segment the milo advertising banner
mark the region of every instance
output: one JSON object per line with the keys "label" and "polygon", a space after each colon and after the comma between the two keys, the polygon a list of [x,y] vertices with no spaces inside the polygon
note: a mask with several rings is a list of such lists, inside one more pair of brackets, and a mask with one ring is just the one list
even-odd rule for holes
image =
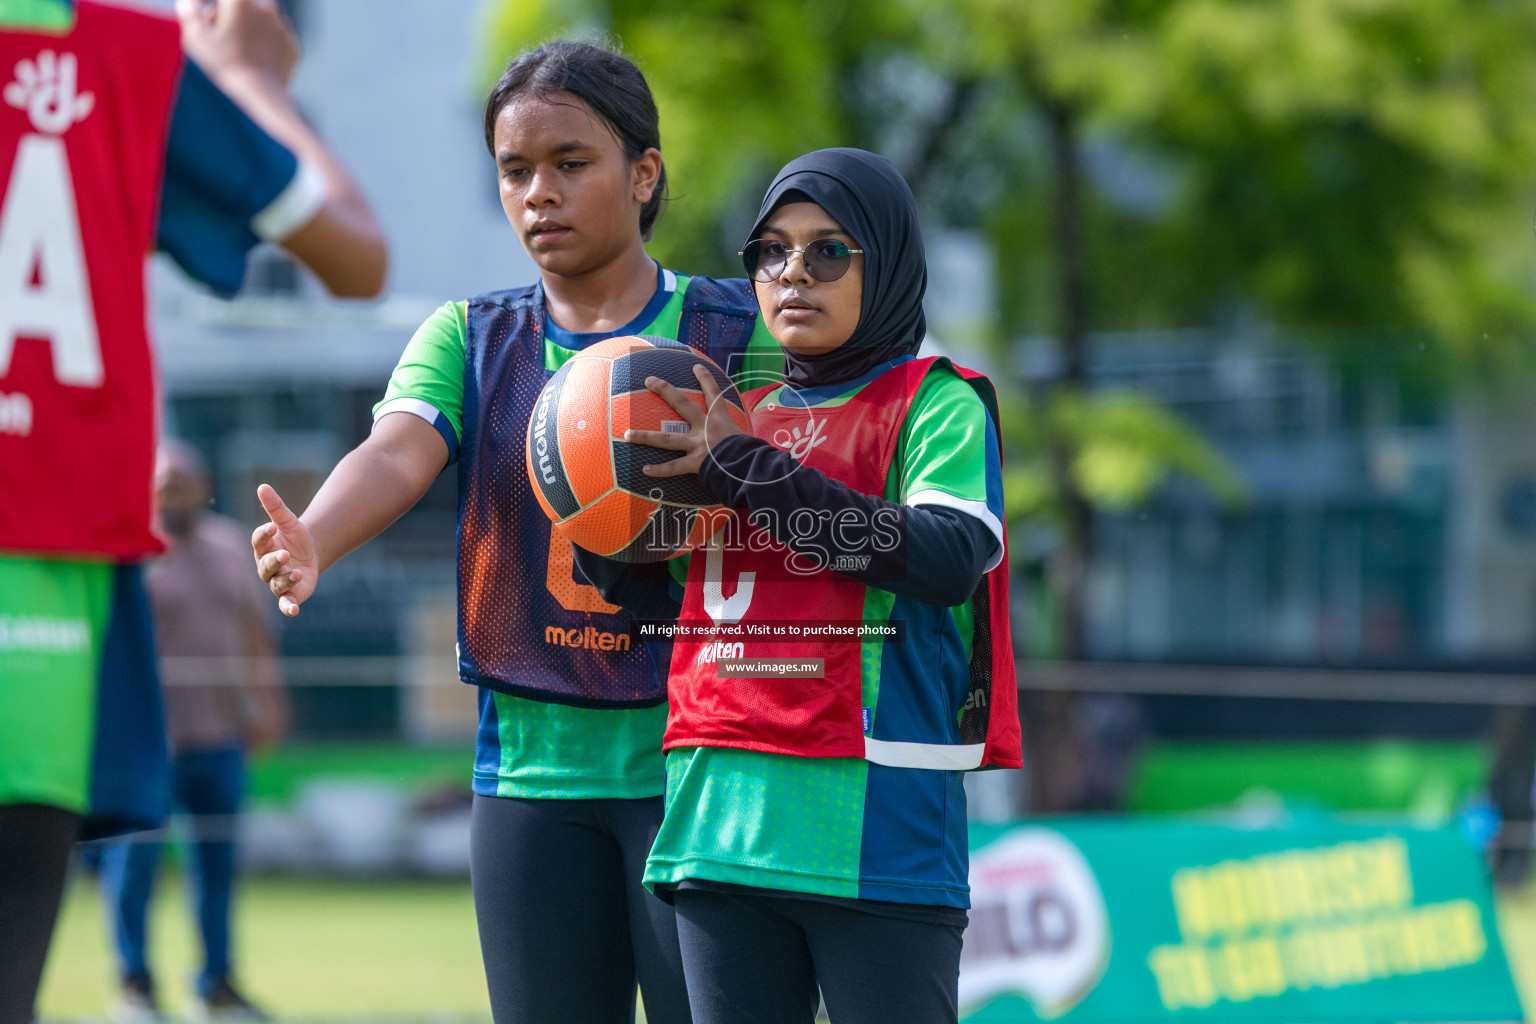
{"label": "milo advertising banner", "polygon": [[971,832],[972,910],[965,940],[960,981],[962,1016],[969,1021],[1261,1021],[1288,1022],[1517,1021],[1523,1014],[1496,931],[1491,894],[1479,854],[1454,830],[1387,829],[1322,821],[1264,831],[1183,822],[1069,819],[1005,827],[977,826]]}

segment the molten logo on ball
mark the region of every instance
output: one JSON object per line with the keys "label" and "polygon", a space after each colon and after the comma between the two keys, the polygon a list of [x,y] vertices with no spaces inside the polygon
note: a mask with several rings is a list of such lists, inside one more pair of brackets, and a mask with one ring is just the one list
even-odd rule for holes
{"label": "molten logo on ball", "polygon": [[557,389],[551,385],[547,385],[541,394],[536,407],[532,433],[534,449],[539,459],[540,474],[546,484],[555,484],[554,469],[548,453],[547,427],[549,414],[554,405]]}

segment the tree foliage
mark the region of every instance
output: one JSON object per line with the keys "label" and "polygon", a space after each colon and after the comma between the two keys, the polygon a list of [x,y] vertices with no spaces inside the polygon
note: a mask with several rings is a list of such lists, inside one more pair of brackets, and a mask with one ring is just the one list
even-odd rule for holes
{"label": "tree foliage", "polygon": [[1003,332],[1060,330],[1051,235],[1054,170],[1045,137],[1053,107],[1075,116],[1085,179],[1083,210],[1090,328],[1206,324],[1244,310],[1296,327],[1413,327],[1429,333],[1457,366],[1502,372],[1523,363],[1536,313],[1536,268],[1530,227],[1536,163],[1536,6],[1505,0],[915,0],[647,0],[500,0],[490,47],[498,57],[553,35],[586,30],[617,40],[643,65],[665,113],[662,133],[676,200],[658,227],[657,254],[682,265],[725,271],[762,186],[782,161],[819,145],[856,144],[892,155],[939,222],[984,227],[996,246]]}
{"label": "tree foliage", "polygon": [[1246,487],[1236,469],[1198,433],[1173,414],[1145,397],[1125,392],[1084,393],[1065,389],[1040,402],[1015,401],[1002,411],[1009,457],[1004,473],[1005,510],[1009,521],[1060,522],[1066,514],[1050,453],[1059,444],[1070,453],[1069,470],[1077,487],[1096,508],[1123,512],[1143,504],[1168,477],[1177,471],[1194,481],[1226,507],[1239,506],[1247,499]]}

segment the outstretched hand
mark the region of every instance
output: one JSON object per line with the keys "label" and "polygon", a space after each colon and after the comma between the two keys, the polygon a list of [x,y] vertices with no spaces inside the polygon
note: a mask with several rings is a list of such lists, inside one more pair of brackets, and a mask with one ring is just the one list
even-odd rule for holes
{"label": "outstretched hand", "polygon": [[253,531],[252,542],[258,574],[262,580],[278,598],[279,610],[286,616],[297,616],[302,602],[314,592],[319,574],[318,554],[310,530],[287,506],[270,485],[263,484],[258,487],[257,495],[271,521]]}
{"label": "outstretched hand", "polygon": [[683,392],[658,377],[648,377],[645,382],[647,388],[668,402],[689,425],[687,434],[645,430],[625,430],[624,439],[634,443],[683,452],[682,456],[667,462],[643,466],[643,473],[655,477],[669,477],[698,472],[713,446],[726,437],[743,433],[729,414],[727,401],[722,399],[722,393],[712,376],[702,363],[696,363],[693,368],[695,376],[699,380],[707,412],[703,410]]}

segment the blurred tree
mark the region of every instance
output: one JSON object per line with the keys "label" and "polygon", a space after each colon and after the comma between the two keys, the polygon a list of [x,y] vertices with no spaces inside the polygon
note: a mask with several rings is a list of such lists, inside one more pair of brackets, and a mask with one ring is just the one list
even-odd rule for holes
{"label": "blurred tree", "polygon": [[[1449,370],[1503,373],[1525,362],[1536,308],[1529,227],[1536,132],[1527,104],[1536,91],[1536,7],[1515,3],[1400,0],[1076,0],[1047,4],[989,0],[952,0],[931,5],[915,48],[927,66],[990,93],[994,111],[955,127],[1014,160],[994,161],[984,174],[942,168],[928,183],[955,182],[995,241],[1000,280],[1027,286],[1003,291],[1005,329],[1052,332],[1060,347],[1055,387],[1071,393],[1082,387],[1089,329],[1200,324],[1248,311],[1303,328],[1417,327],[1400,335],[1403,345],[1432,336]],[[1081,653],[1083,574],[1091,544],[1090,498],[1069,436],[1055,433],[1056,475],[1066,535],[1057,580],[1063,599],[1062,653]]]}
{"label": "blurred tree", "polygon": [[552,35],[589,30],[617,39],[643,65],[664,110],[663,138],[677,202],[659,224],[656,255],[685,267],[725,272],[768,177],[785,159],[821,145],[856,145],[886,153],[901,167],[933,220],[983,230],[993,243],[999,287],[999,338],[1046,333],[1057,339],[1053,374],[1023,405],[1013,432],[1031,443],[1012,479],[1014,507],[1053,514],[1063,533],[1052,576],[1060,601],[1060,655],[1082,655],[1085,576],[1094,507],[1141,499],[1171,470],[1189,471],[1221,495],[1235,495],[1231,473],[1196,435],[1150,404],[1085,394],[1090,331],[1211,324],[1252,316],[1315,332],[1321,344],[1346,349],[1351,336],[1428,346],[1441,357],[1443,378],[1506,377],[1528,366],[1536,314],[1536,250],[1529,235],[1536,163],[1536,5],[1505,0],[666,0],[497,0],[491,48],[500,56]]}

